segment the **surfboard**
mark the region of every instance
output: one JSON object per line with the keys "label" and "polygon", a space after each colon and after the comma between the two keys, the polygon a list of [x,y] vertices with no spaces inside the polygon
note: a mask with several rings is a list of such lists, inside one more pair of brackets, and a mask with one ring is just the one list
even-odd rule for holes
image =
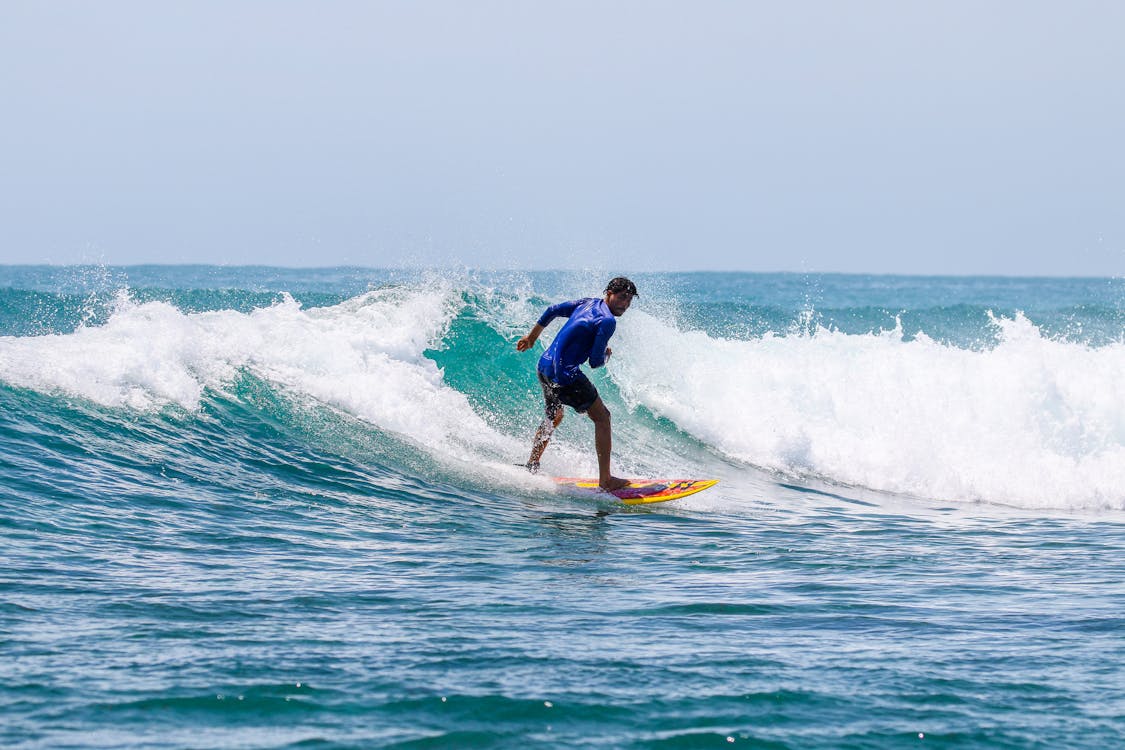
{"label": "surfboard", "polygon": [[[714,479],[633,479],[628,486],[610,493],[629,505],[663,502],[678,499],[699,492],[715,485],[720,480]],[[581,478],[565,478],[554,477],[552,478],[560,487],[602,493],[597,479]]]}

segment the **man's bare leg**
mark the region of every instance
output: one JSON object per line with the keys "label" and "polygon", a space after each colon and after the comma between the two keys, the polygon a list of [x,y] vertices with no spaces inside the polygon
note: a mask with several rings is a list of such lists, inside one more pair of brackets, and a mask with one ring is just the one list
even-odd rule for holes
{"label": "man's bare leg", "polygon": [[554,429],[561,423],[564,415],[563,409],[559,408],[553,416],[546,415],[537,430],[533,439],[533,445],[527,467],[533,473],[538,472],[540,459],[548,444],[553,434]]}
{"label": "man's bare leg", "polygon": [[587,411],[588,415],[595,424],[595,444],[599,466],[599,483],[601,488],[608,491],[620,489],[628,485],[630,481],[612,476],[610,472],[610,461],[612,445],[612,430],[610,413],[599,396]]}

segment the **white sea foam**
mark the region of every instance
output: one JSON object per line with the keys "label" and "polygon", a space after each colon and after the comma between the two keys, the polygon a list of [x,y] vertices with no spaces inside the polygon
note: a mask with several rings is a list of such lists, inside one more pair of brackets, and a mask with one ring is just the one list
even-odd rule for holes
{"label": "white sea foam", "polygon": [[814,335],[769,336],[752,340],[726,340],[677,329],[638,310],[619,328],[612,373],[628,402],[643,405],[730,456],[761,467],[882,490],[950,500],[980,500],[1023,507],[1082,508],[1125,507],[1125,344],[1093,347],[1047,339],[1026,318],[994,319],[1001,342],[989,350],[973,351],[944,345],[923,336],[905,342],[900,331],[858,336],[818,329]]}
{"label": "white sea foam", "polygon": [[[727,455],[760,467],[893,492],[953,500],[982,500],[1025,507],[1125,508],[1125,344],[1092,347],[1045,338],[1025,317],[995,320],[1001,342],[992,349],[972,351],[941,344],[923,336],[905,342],[900,331],[858,336],[818,329],[814,335],[769,336],[751,340],[727,340],[677,328],[637,309],[617,331],[609,372],[630,404],[642,404]],[[110,407],[152,410],[171,404],[196,411],[207,389],[222,390],[244,370],[401,436],[440,459],[455,461],[481,474],[523,483],[511,463],[526,454],[529,435],[509,435],[473,409],[466,396],[444,383],[440,370],[423,352],[440,342],[462,303],[456,286],[439,280],[419,287],[376,290],[331,307],[306,309],[287,297],[269,309],[185,313],[166,303],[135,303],[122,293],[107,323],[65,335],[0,338],[0,380],[13,385],[86,399]],[[557,440],[547,458],[555,472],[590,473],[594,464],[591,448]],[[629,468],[646,465],[635,448],[623,443],[618,457]]]}
{"label": "white sea foam", "polygon": [[444,384],[440,370],[423,352],[441,338],[460,303],[460,296],[450,285],[435,282],[421,287],[376,290],[331,307],[304,309],[288,296],[274,306],[245,313],[230,310],[187,314],[168,304],[152,302],[137,305],[122,293],[107,323],[65,335],[0,338],[0,379],[12,385],[87,399],[105,406],[151,411],[173,404],[188,410],[198,409],[206,389],[221,390],[245,369],[300,395],[310,397],[406,438],[440,458],[477,465],[486,460],[505,467],[527,450],[527,443],[494,431],[471,407],[465,395]]}

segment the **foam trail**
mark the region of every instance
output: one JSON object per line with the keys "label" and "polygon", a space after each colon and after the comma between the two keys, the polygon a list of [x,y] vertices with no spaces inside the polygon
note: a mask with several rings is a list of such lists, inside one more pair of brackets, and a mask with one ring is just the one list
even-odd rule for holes
{"label": "foam trail", "polygon": [[670,326],[638,310],[618,333],[620,352],[612,372],[628,402],[645,406],[732,457],[769,469],[930,498],[995,502],[1023,507],[1078,508],[1125,508],[1125,344],[1092,347],[1044,338],[1026,318],[992,319],[1001,337],[996,347],[979,352],[940,344],[923,335],[906,342],[900,331],[854,336],[821,329],[812,335],[768,336],[752,340],[727,340]]}

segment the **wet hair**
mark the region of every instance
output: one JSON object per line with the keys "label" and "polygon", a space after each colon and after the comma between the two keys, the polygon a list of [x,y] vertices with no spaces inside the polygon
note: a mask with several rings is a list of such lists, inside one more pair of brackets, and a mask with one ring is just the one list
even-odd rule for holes
{"label": "wet hair", "polygon": [[608,282],[605,292],[610,293],[627,293],[633,296],[638,296],[638,292],[634,283],[626,277],[616,277]]}

